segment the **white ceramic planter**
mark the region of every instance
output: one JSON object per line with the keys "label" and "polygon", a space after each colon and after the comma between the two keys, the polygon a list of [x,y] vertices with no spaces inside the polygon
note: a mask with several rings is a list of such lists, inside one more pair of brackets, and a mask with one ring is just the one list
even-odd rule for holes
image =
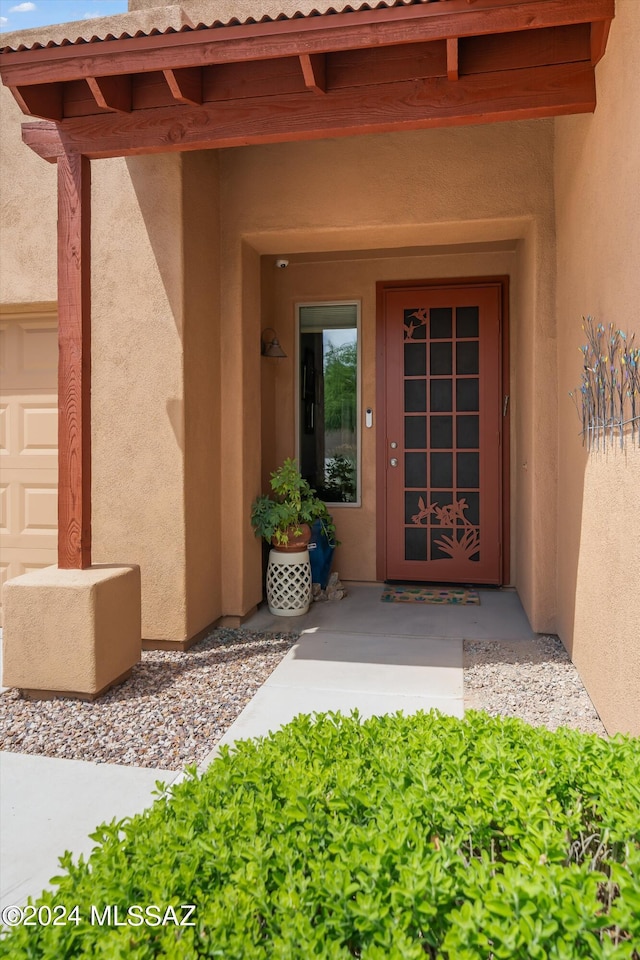
{"label": "white ceramic planter", "polygon": [[311,600],[312,591],[311,570],[308,550],[286,553],[271,549],[270,553],[266,578],[266,590],[269,611],[274,615],[291,617],[303,615],[308,611]]}

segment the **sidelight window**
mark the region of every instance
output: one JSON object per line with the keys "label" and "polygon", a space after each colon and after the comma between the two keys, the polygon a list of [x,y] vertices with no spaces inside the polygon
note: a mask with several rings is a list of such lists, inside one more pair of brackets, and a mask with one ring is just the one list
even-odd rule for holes
{"label": "sidelight window", "polygon": [[302,474],[326,502],[352,504],[359,502],[359,339],[359,303],[355,301],[306,304],[298,306],[299,339],[299,460]]}

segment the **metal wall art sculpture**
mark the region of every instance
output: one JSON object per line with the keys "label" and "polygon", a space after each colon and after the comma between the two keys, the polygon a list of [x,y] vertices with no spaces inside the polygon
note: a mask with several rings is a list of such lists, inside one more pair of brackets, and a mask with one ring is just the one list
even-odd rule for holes
{"label": "metal wall art sculpture", "polygon": [[617,438],[622,450],[626,438],[630,436],[633,443],[640,440],[640,349],[634,347],[635,333],[630,336],[610,323],[607,328],[601,323],[596,323],[593,317],[587,316],[583,321],[582,328],[587,336],[587,343],[579,347],[584,359],[581,382],[569,395],[573,400],[582,422],[582,439],[589,449],[604,449]]}

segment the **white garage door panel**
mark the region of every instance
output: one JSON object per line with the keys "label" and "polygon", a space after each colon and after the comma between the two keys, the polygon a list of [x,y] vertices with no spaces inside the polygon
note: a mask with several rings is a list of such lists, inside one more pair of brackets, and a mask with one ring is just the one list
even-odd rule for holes
{"label": "white garage door panel", "polygon": [[0,543],[1,550],[0,578],[4,580],[56,563],[57,559],[57,328],[55,316],[42,311],[23,308],[20,312],[3,314],[0,324]]}

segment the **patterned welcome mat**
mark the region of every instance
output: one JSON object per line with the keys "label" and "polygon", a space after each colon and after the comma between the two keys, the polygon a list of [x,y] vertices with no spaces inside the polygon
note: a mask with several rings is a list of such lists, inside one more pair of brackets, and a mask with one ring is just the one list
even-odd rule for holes
{"label": "patterned welcome mat", "polygon": [[469,604],[480,605],[480,596],[476,590],[462,587],[441,588],[436,586],[386,585],[381,596],[382,602],[403,602],[433,604]]}

